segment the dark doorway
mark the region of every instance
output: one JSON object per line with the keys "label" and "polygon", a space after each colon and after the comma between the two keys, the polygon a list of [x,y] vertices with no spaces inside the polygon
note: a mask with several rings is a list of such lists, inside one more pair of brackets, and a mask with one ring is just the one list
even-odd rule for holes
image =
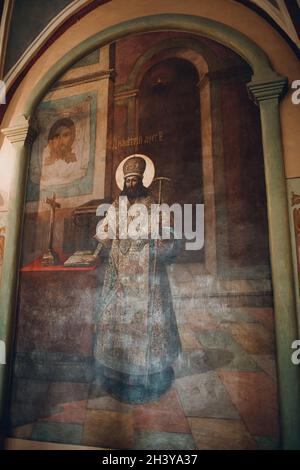
{"label": "dark doorway", "polygon": [[[186,204],[199,204],[203,202],[202,166],[200,132],[200,101],[198,84],[199,80],[198,72],[192,64],[186,60],[178,58],[170,58],[154,65],[146,72],[141,83],[139,93],[139,134],[146,136],[156,135],[158,131],[159,146],[156,139],[153,143],[148,142],[141,146],[141,151],[151,157],[154,162],[156,170],[156,176],[166,176],[171,179],[171,183],[166,183],[163,189],[163,202]],[[200,261],[203,256],[203,250],[188,252],[183,250],[177,261]]]}

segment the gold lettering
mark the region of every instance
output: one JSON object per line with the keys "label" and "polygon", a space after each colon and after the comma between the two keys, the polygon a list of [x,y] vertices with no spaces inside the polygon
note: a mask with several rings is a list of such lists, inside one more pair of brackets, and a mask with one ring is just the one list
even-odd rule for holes
{"label": "gold lettering", "polygon": [[161,130],[154,134],[142,136],[142,135],[131,136],[126,138],[116,138],[110,137],[107,142],[107,148],[111,150],[118,150],[119,148],[136,147],[144,144],[148,145],[149,144],[162,142],[164,139],[164,134]]}

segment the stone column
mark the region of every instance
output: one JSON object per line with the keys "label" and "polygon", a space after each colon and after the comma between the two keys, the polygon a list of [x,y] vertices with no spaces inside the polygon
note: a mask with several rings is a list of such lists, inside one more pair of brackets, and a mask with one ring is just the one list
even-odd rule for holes
{"label": "stone column", "polygon": [[20,116],[12,127],[2,129],[2,131],[12,145],[14,152],[14,161],[10,185],[6,239],[3,263],[2,278],[0,296],[0,339],[5,342],[6,358],[6,363],[0,365],[0,409],[1,437],[5,435],[8,412],[8,397],[11,374],[13,343],[14,337],[16,304],[18,285],[19,264],[21,251],[22,233],[22,228],[29,157],[31,145],[35,137],[36,133],[29,120],[24,116]]}
{"label": "stone column", "polygon": [[105,175],[109,174],[112,163],[112,149],[108,142],[111,143],[113,138],[113,121],[114,115],[113,111],[114,101],[114,60],[112,51],[113,47],[111,44],[100,48],[100,60],[99,64],[102,72],[101,78],[98,83],[99,83],[97,103],[97,157],[95,160],[94,185],[103,188],[102,193],[98,195],[100,198],[109,197],[110,193],[110,186],[111,182],[110,178],[106,178]]}
{"label": "stone column", "polygon": [[293,341],[298,338],[298,334],[291,247],[289,224],[288,204],[283,157],[279,108],[279,100],[286,88],[286,78],[278,76],[274,81],[266,82],[259,82],[253,81],[248,84],[248,90],[260,109],[264,158],[264,163],[268,208],[269,240],[271,262],[275,321],[275,328],[277,352],[277,361],[279,388],[280,418],[282,437],[282,446],[286,449],[300,449],[300,367],[291,363],[291,355],[293,351],[291,347]]}

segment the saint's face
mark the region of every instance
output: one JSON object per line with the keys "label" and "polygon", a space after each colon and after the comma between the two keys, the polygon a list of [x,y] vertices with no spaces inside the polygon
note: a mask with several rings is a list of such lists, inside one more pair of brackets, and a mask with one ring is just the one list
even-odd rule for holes
{"label": "saint's face", "polygon": [[138,186],[141,180],[138,176],[129,176],[125,178],[125,181],[126,193],[129,198],[134,198],[137,196],[137,192]]}
{"label": "saint's face", "polygon": [[126,188],[132,188],[136,187],[139,181],[139,180],[138,176],[127,176],[125,180]]}
{"label": "saint's face", "polygon": [[59,139],[60,147],[63,149],[70,149],[73,142],[73,138],[71,129],[67,127],[61,127],[59,130]]}

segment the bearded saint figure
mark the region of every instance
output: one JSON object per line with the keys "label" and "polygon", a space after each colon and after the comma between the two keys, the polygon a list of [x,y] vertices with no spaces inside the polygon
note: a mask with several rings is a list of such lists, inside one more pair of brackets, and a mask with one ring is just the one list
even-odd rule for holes
{"label": "bearded saint figure", "polygon": [[[172,365],[181,351],[181,345],[173,307],[166,265],[170,261],[174,246],[174,239],[172,235],[172,227],[167,227],[166,219],[170,226],[169,217],[160,216],[160,225],[164,224],[164,229],[170,233],[169,240],[153,239],[150,235],[150,210],[155,201],[147,187],[142,184],[147,161],[139,154],[126,158],[123,165],[124,187],[120,194],[128,210],[126,215],[128,224],[138,215],[142,237],[120,237],[121,229],[118,214],[121,199],[117,198],[109,208],[106,215],[97,228],[95,237],[99,242],[110,250],[105,275],[99,311],[96,317],[96,329],[94,345],[94,353],[97,375],[106,391],[115,398],[128,403],[145,403],[156,399],[170,388],[174,375]],[[143,213],[147,220],[142,221],[139,209],[141,203],[146,209]],[[115,225],[115,238],[111,239],[111,226],[113,217]],[[149,232],[145,235],[145,226]]]}

